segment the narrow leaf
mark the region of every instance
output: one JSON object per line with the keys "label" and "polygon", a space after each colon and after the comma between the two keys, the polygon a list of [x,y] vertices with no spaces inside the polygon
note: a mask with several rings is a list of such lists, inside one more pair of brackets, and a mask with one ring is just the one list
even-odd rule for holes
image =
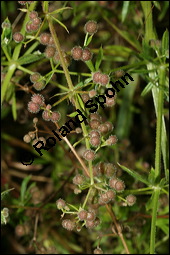
{"label": "narrow leaf", "polygon": [[28,64],[34,62],[35,62],[43,58],[44,58],[44,54],[38,54],[40,55],[34,54],[27,54],[29,55],[25,55],[19,58],[18,61],[20,65]]}
{"label": "narrow leaf", "polygon": [[135,179],[137,179],[137,180],[142,182],[143,183],[144,183],[149,186],[150,184],[148,181],[139,174],[137,173],[133,170],[131,170],[127,168],[126,167],[121,165],[118,163],[117,163],[121,168],[129,174]]}
{"label": "narrow leaf", "polygon": [[124,22],[127,15],[130,1],[123,1],[122,15],[121,20],[122,18],[122,22]]}
{"label": "narrow leaf", "polygon": [[51,17],[58,23],[69,33],[69,32],[66,26],[60,21],[52,16]]}
{"label": "narrow leaf", "polygon": [[21,185],[21,192],[20,196],[22,204],[24,204],[25,196],[27,188],[28,183],[30,180],[32,176],[30,175],[26,177],[25,177]]}
{"label": "narrow leaf", "polygon": [[1,200],[4,199],[4,198],[10,191],[14,189],[15,188],[11,188],[11,189],[6,190],[2,192],[1,193]]}
{"label": "narrow leaf", "polygon": [[101,62],[103,58],[103,51],[102,46],[101,46],[98,53],[96,62],[95,67],[96,71],[99,69]]}

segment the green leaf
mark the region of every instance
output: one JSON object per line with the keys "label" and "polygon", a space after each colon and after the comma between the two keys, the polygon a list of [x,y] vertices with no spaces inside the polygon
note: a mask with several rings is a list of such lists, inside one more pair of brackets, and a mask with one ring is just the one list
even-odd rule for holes
{"label": "green leaf", "polygon": [[85,111],[84,103],[83,102],[80,96],[77,94],[77,98],[80,105],[83,110]]}
{"label": "green leaf", "polygon": [[85,63],[92,73],[93,72],[95,71],[94,68],[93,64],[91,60],[87,61]]}
{"label": "green leaf", "polygon": [[143,90],[141,94],[141,96],[144,96],[150,92],[153,87],[153,83],[151,82],[149,82]]}
{"label": "green leaf", "polygon": [[103,51],[102,46],[101,46],[98,53],[97,58],[95,65],[95,69],[97,72],[99,68],[102,60],[103,58]]}
{"label": "green leaf", "polygon": [[166,53],[169,48],[169,33],[167,29],[166,30],[163,35],[162,40],[162,54],[165,55],[166,55]]}
{"label": "green leaf", "polygon": [[12,98],[12,112],[14,120],[16,121],[17,117],[17,113],[16,104],[16,96],[14,91]]}
{"label": "green leaf", "polygon": [[87,40],[84,46],[88,46],[92,40],[93,36],[93,33]]}
{"label": "green leaf", "polygon": [[131,1],[123,1],[122,15],[121,19],[123,24],[123,22],[124,22],[127,15],[130,2]]}
{"label": "green leaf", "polygon": [[3,30],[2,29],[1,42],[2,46],[6,46],[11,42],[12,38],[12,27],[10,22],[8,18],[9,17],[7,17],[2,24]]}
{"label": "green leaf", "polygon": [[77,114],[77,112],[74,112],[68,115],[67,116],[71,117],[75,117]]}
{"label": "green leaf", "polygon": [[52,16],[51,17],[58,23],[69,33],[69,32],[66,26],[60,21]]}
{"label": "green leaf", "polygon": [[1,211],[1,225],[4,224],[8,223],[6,222],[6,218],[3,213],[3,211]]}
{"label": "green leaf", "polygon": [[29,64],[30,63],[35,62],[43,58],[44,58],[44,54],[38,54],[40,55],[36,54],[27,54],[29,55],[25,55],[19,58],[18,61],[19,65]]}
{"label": "green leaf", "polygon": [[145,205],[147,211],[154,209],[153,208],[154,198],[153,200],[154,196],[154,191],[151,196]]}
{"label": "green leaf", "polygon": [[24,206],[25,197],[27,189],[28,182],[29,182],[32,176],[33,175],[28,175],[30,176],[25,177],[21,185],[21,191],[20,196],[21,202]]}
{"label": "green leaf", "polygon": [[159,2],[157,1],[153,1],[153,2],[155,6],[158,10],[161,10],[161,7]]}
{"label": "green leaf", "polygon": [[151,170],[148,176],[148,180],[150,184],[154,184],[156,178],[155,177],[155,171],[152,167]]}
{"label": "green leaf", "polygon": [[117,163],[121,168],[129,174],[135,179],[142,182],[143,183],[144,183],[148,186],[150,186],[150,183],[144,178],[139,174],[137,173],[133,170],[131,170],[127,168],[124,166],[123,166],[118,163]]}
{"label": "green leaf", "polygon": [[11,188],[11,189],[6,190],[2,192],[1,193],[1,200],[4,199],[4,198],[10,191],[14,189],[15,188]]}
{"label": "green leaf", "polygon": [[156,226],[159,227],[167,236],[169,233],[169,220],[167,219],[162,218],[158,218],[156,222]]}
{"label": "green leaf", "polygon": [[58,9],[48,14],[52,15],[50,14],[56,14],[61,12],[65,10],[72,9],[74,8],[71,7],[65,7]]}

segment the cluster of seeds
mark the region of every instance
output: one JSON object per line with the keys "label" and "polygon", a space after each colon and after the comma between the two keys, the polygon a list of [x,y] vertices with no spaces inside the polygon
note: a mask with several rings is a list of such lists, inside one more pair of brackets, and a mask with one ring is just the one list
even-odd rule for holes
{"label": "cluster of seeds", "polygon": [[78,213],[78,217],[79,221],[83,221],[85,222],[85,226],[90,229],[95,227],[100,224],[100,220],[96,217],[96,212],[93,210],[85,211],[87,210],[81,209]]}
{"label": "cluster of seeds", "polygon": [[110,190],[107,191],[101,194],[100,194],[98,202],[100,205],[106,204],[113,200],[115,197],[115,192],[114,191],[110,189]]}
{"label": "cluster of seeds", "polygon": [[44,80],[42,78],[41,74],[37,72],[36,72],[31,75],[30,76],[30,80],[33,84],[33,87],[38,91],[40,91],[44,89],[46,85]]}
{"label": "cluster of seeds", "polygon": [[24,5],[34,3],[34,1],[18,1],[19,4]]}
{"label": "cluster of seeds", "polygon": [[23,41],[24,39],[24,35],[23,37],[22,33],[18,32],[15,32],[13,35],[13,40],[17,43],[19,43]]}
{"label": "cluster of seeds", "polygon": [[31,97],[31,101],[29,101],[28,106],[28,111],[32,113],[38,113],[40,111],[41,107],[42,106],[44,105],[44,101],[45,101],[43,96],[40,94],[35,94]]}
{"label": "cluster of seeds", "polygon": [[105,74],[103,74],[99,71],[92,73],[92,79],[95,84],[99,84],[103,86],[105,86],[109,83],[110,79],[109,75]]}
{"label": "cluster of seeds", "polygon": [[[92,130],[89,133],[90,140],[90,144],[94,147],[98,147],[100,145],[101,141],[101,136],[105,135],[109,133],[113,130],[113,126],[111,122],[107,121],[103,123],[102,122],[102,117],[97,113],[92,113],[91,112],[90,117],[89,125]],[[115,135],[111,135],[106,141],[106,145],[113,145],[117,143],[117,138]]]}
{"label": "cluster of seeds", "polygon": [[83,48],[79,46],[75,46],[71,51],[72,58],[75,60],[80,60],[85,62],[90,60],[92,59],[92,55],[93,55],[89,48],[85,47],[83,50]]}
{"label": "cluster of seeds", "polygon": [[88,149],[84,151],[83,156],[87,161],[93,161],[95,158],[95,151],[91,150],[88,150]]}
{"label": "cluster of seeds", "polygon": [[97,32],[98,28],[97,22],[93,20],[89,20],[85,25],[84,28],[84,32],[90,34],[91,35]]}
{"label": "cluster of seeds", "polygon": [[32,33],[36,32],[39,28],[42,22],[41,18],[38,17],[38,13],[35,11],[31,11],[29,14],[29,18],[30,18],[28,22],[26,24],[26,29],[27,33]]}

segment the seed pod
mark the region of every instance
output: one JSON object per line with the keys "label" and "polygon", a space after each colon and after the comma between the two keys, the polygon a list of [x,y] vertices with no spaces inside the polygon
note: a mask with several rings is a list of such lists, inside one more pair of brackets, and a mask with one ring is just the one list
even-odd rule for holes
{"label": "seed pod", "polygon": [[13,35],[13,40],[17,43],[18,43],[24,40],[24,36],[19,32],[15,32]]}
{"label": "seed pod", "polygon": [[97,32],[98,28],[97,22],[93,20],[90,20],[85,24],[84,29],[85,34],[86,33],[93,34]]}
{"label": "seed pod", "polygon": [[87,220],[90,221],[94,221],[96,217],[96,215],[95,211],[91,211],[87,212]]}
{"label": "seed pod", "polygon": [[108,129],[108,130],[110,133],[113,129],[113,124],[110,122],[108,121],[103,124],[107,125]]}
{"label": "seed pod", "polygon": [[73,182],[75,185],[79,185],[83,184],[84,180],[84,176],[79,174],[78,173],[75,177],[74,175]]}
{"label": "seed pod", "polygon": [[28,103],[28,111],[32,113],[38,113],[40,110],[40,106],[37,104],[31,101]]}
{"label": "seed pod", "polygon": [[83,155],[84,158],[88,161],[94,160],[95,156],[95,152],[92,150],[86,150]]}
{"label": "seed pod", "polygon": [[84,103],[86,103],[90,98],[88,94],[81,94],[81,97]]}
{"label": "seed pod", "polygon": [[86,220],[86,225],[85,223],[86,228],[87,228],[91,229],[95,227],[95,221],[92,221]]}
{"label": "seed pod", "polygon": [[31,11],[29,15],[30,20],[31,19],[34,19],[38,17],[38,13],[35,11]]}
{"label": "seed pod", "polygon": [[9,215],[9,209],[5,207],[4,207],[2,211],[4,217],[7,218]]}
{"label": "seed pod", "polygon": [[25,235],[25,230],[24,226],[20,224],[21,225],[17,225],[15,228],[15,232],[16,236],[21,237]]}
{"label": "seed pod", "polygon": [[101,121],[102,119],[102,117],[97,113],[91,113],[89,116],[91,121],[92,120],[97,120]]}
{"label": "seed pod", "polygon": [[83,49],[79,46],[75,46],[71,51],[72,58],[75,60],[80,60],[82,56],[83,52]]}
{"label": "seed pod", "polygon": [[31,101],[41,106],[43,105],[45,100],[43,96],[44,95],[38,94],[33,94],[31,98]]}
{"label": "seed pod", "polygon": [[102,86],[106,86],[108,84],[110,80],[109,76],[105,74],[101,74],[99,81],[99,82]]}
{"label": "seed pod", "polygon": [[48,33],[42,33],[40,36],[40,43],[44,45],[48,45],[50,40],[51,35]]}
{"label": "seed pod", "polygon": [[102,73],[98,71],[94,73],[92,73],[92,78],[94,83],[99,84],[100,82],[100,78],[102,74],[100,74]]}
{"label": "seed pod", "polygon": [[26,134],[23,138],[24,142],[29,143],[31,142],[31,138],[30,135]]}
{"label": "seed pod", "polygon": [[59,210],[63,209],[66,205],[66,202],[62,199],[61,198],[56,201],[56,205]]}
{"label": "seed pod", "polygon": [[50,36],[49,44],[50,46],[54,46],[55,44],[52,36]]}
{"label": "seed pod", "polygon": [[52,112],[51,117],[51,121],[54,122],[54,123],[59,121],[61,117],[61,114],[58,112]]}
{"label": "seed pod", "polygon": [[115,72],[115,76],[116,78],[120,78],[126,73],[122,70],[118,70],[116,71]]}
{"label": "seed pod", "polygon": [[87,218],[87,211],[86,210],[82,210],[78,213],[78,217],[80,221],[86,220]]}
{"label": "seed pod", "polygon": [[28,132],[28,135],[31,137],[32,141],[35,137],[35,133],[33,132]]}
{"label": "seed pod", "polygon": [[91,98],[95,97],[97,93],[96,90],[92,89],[94,90],[89,91],[89,97]]}
{"label": "seed pod", "polygon": [[79,127],[75,129],[75,131],[77,134],[82,133],[82,129]]}
{"label": "seed pod", "polygon": [[105,173],[106,177],[110,177],[109,178],[116,175],[117,168],[112,164],[110,163],[106,163],[104,164],[105,168]]}
{"label": "seed pod", "polygon": [[98,126],[98,130],[103,134],[109,133],[108,132],[109,130],[107,125],[104,123],[105,124],[101,124]]}
{"label": "seed pod", "polygon": [[51,120],[51,116],[49,112],[49,111],[46,110],[42,112],[42,118],[46,121],[50,121]]}
{"label": "seed pod", "polygon": [[127,196],[126,199],[128,205],[131,206],[135,204],[136,202],[136,196],[135,196],[131,194]]}
{"label": "seed pod", "polygon": [[33,19],[32,20],[33,24],[37,26],[41,26],[40,25],[42,22],[41,18],[37,17]]}
{"label": "seed pod", "polygon": [[35,125],[38,121],[38,118],[34,117],[36,118],[33,118],[33,122]]}
{"label": "seed pod", "polygon": [[38,81],[41,77],[40,73],[36,72],[31,75],[30,76],[30,81],[33,83]]}
{"label": "seed pod", "polygon": [[24,5],[28,2],[26,1],[18,1],[19,4]]}
{"label": "seed pod", "polygon": [[109,137],[106,141],[107,146],[108,145],[112,145],[116,144],[118,140],[116,135],[113,135],[109,136]]}
{"label": "seed pod", "polygon": [[86,62],[87,61],[88,61],[92,59],[92,55],[93,55],[90,50],[91,49],[86,48],[82,50],[84,51],[83,52],[82,55],[81,60]]}
{"label": "seed pod", "polygon": [[47,58],[51,58],[54,57],[56,50],[56,48],[52,46],[47,46],[44,53]]}
{"label": "seed pod", "polygon": [[111,107],[115,105],[116,101],[116,97],[115,96],[111,98],[110,98],[106,96],[106,104],[105,102],[106,107]]}
{"label": "seed pod", "polygon": [[97,248],[92,252],[95,254],[103,254],[103,253],[102,249],[98,247],[99,248]]}
{"label": "seed pod", "polygon": [[96,137],[91,137],[90,140],[90,144],[95,147],[98,147],[99,146],[101,142],[100,137],[94,136]]}
{"label": "seed pod", "polygon": [[115,189],[117,192],[121,192],[124,191],[125,187],[125,185],[123,181],[121,180],[117,180],[117,182],[115,184]]}
{"label": "seed pod", "polygon": [[104,167],[105,167],[103,162],[100,162],[94,166],[93,169],[94,176],[100,176],[104,174]]}
{"label": "seed pod", "polygon": [[101,121],[97,120],[91,120],[89,123],[89,124],[92,130],[93,129],[98,129],[98,128],[101,123]]}
{"label": "seed pod", "polygon": [[107,196],[109,201],[113,200],[115,197],[115,192],[112,190],[108,190],[106,193]]}
{"label": "seed pod", "polygon": [[117,178],[113,177],[109,180],[109,184],[110,188],[111,188],[115,189],[115,185],[118,180]]}
{"label": "seed pod", "polygon": [[101,136],[99,131],[97,130],[92,130],[92,132],[91,130],[89,134],[90,138],[96,137],[100,138],[100,136]]}
{"label": "seed pod", "polygon": [[43,80],[41,81],[35,82],[33,85],[34,88],[38,91],[39,91],[43,90],[46,86],[45,81]]}
{"label": "seed pod", "polygon": [[72,231],[74,229],[75,225],[76,224],[72,221],[68,219],[66,219],[62,221],[62,224],[63,228],[68,229],[66,230]]}

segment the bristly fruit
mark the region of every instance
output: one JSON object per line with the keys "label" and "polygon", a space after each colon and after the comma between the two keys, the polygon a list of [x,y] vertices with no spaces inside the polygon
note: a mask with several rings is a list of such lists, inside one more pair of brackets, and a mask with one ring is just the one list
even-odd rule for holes
{"label": "bristly fruit", "polygon": [[13,35],[13,40],[17,43],[19,43],[24,40],[24,36],[19,32],[15,32]]}
{"label": "bristly fruit", "polygon": [[41,106],[43,105],[45,100],[43,96],[44,95],[38,94],[33,94],[31,98],[31,101]]}
{"label": "bristly fruit", "polygon": [[98,28],[97,22],[93,20],[90,20],[85,24],[84,29],[85,33],[93,34],[97,32]]}
{"label": "bristly fruit", "polygon": [[79,46],[75,46],[71,51],[72,58],[75,60],[80,60],[82,56],[83,52],[83,49]]}
{"label": "bristly fruit", "polygon": [[91,161],[95,159],[95,152],[92,150],[86,150],[83,155],[83,156],[87,161]]}
{"label": "bristly fruit", "polygon": [[40,110],[40,105],[37,104],[31,101],[28,103],[28,111],[32,113],[38,113]]}

